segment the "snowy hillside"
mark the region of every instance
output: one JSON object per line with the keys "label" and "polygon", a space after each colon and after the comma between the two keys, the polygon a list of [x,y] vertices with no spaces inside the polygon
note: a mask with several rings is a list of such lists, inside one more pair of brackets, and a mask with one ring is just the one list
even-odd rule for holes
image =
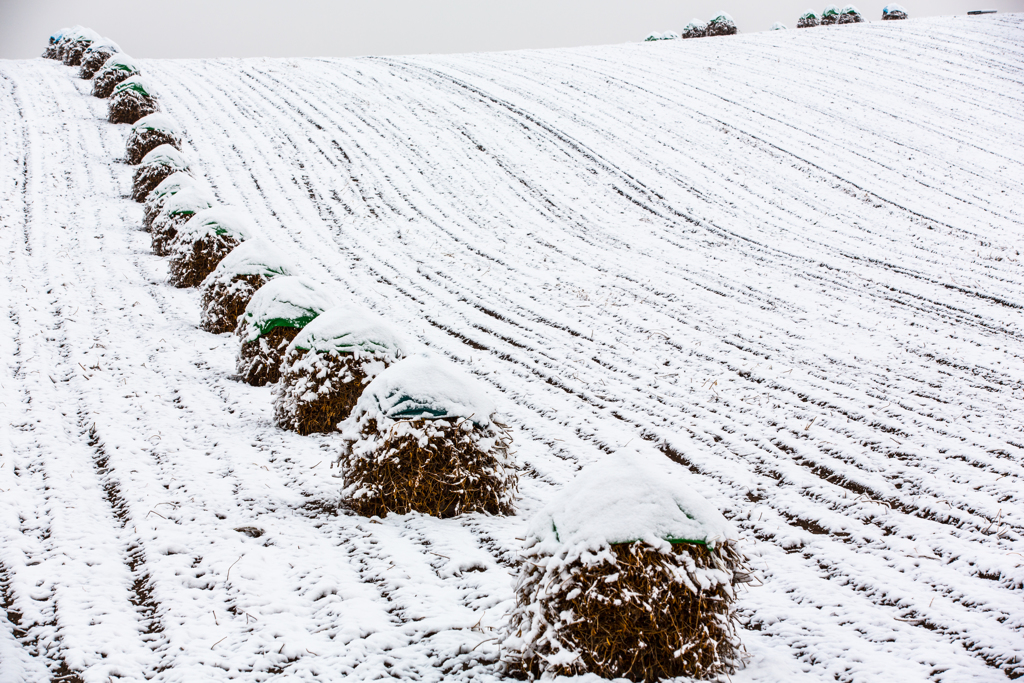
{"label": "snowy hillside", "polygon": [[221,203],[246,208],[264,234],[304,275],[326,284],[338,298],[366,306],[481,380],[511,429],[520,477],[517,515],[439,520],[414,514],[371,521],[340,508],[336,437],[301,437],[273,426],[271,387],[253,388],[233,379],[237,339],[199,330],[199,294],[167,285],[167,261],[152,254],[122,157],[128,127],[106,123],[106,106],[72,68],[42,60],[0,62],[0,299],[6,309],[0,319],[0,681],[181,681],[495,680],[517,561],[528,519],[584,465],[628,444],[675,460],[691,472],[691,484],[735,522],[761,584],[740,594],[748,663],[732,681],[1001,681],[1024,674],[1024,15],[991,15],[869,24],[567,50],[392,58],[138,62],[185,133],[184,150]]}

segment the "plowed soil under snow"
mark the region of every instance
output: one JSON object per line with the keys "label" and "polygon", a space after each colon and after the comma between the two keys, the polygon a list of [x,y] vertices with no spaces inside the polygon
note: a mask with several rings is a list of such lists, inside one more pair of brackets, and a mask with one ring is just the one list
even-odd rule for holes
{"label": "plowed soil under snow", "polygon": [[396,516],[373,522],[340,508],[335,437],[300,437],[273,426],[271,387],[251,388],[233,378],[236,340],[200,331],[198,294],[166,285],[167,261],[152,255],[123,157],[127,126],[113,126],[74,69],[44,60],[0,62],[0,360],[0,681],[161,681],[364,680],[495,680],[526,519],[586,465],[627,444],[662,453],[690,471],[693,485],[733,520],[762,585],[742,592],[739,607],[749,660],[732,681],[1000,681],[1024,676],[1024,116],[1024,16],[997,15],[878,23],[699,40],[511,53],[359,59],[144,61],[141,67],[185,132],[185,152],[221,203],[242,206],[303,274],[328,284],[338,296],[373,309],[482,381],[511,428],[521,475],[518,513],[509,518]]}

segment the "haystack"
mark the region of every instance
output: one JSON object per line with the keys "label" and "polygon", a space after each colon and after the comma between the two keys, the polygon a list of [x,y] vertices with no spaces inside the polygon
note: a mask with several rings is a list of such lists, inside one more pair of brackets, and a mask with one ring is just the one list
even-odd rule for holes
{"label": "haystack", "polygon": [[714,507],[687,484],[685,471],[663,458],[621,451],[585,468],[551,503],[533,518],[526,538],[516,590],[517,600],[504,644],[512,654],[511,669],[522,674],[547,676],[591,673],[601,677],[649,681],[681,677],[709,678],[733,671],[742,651],[734,623],[735,585],[749,580],[742,555],[734,548],[735,529]]}
{"label": "haystack", "polygon": [[108,120],[112,123],[125,123],[134,124],[140,119],[157,111],[159,107],[156,94],[152,86],[140,75],[136,74],[124,80],[115,87],[108,106]]}
{"label": "haystack", "polygon": [[79,24],[63,30],[59,39],[56,44],[56,56],[57,60],[63,62],[68,48],[76,36],[86,29]]}
{"label": "haystack", "polygon": [[787,26],[784,24],[780,22],[775,22],[771,27],[770,31],[771,30],[775,31],[776,30],[787,30]]}
{"label": "haystack", "polygon": [[908,18],[908,14],[905,8],[898,4],[892,3],[883,8],[882,20],[904,20]]}
{"label": "haystack", "polygon": [[71,33],[64,45],[61,55],[62,61],[65,66],[80,66],[86,49],[96,42],[102,39],[96,32],[86,28],[82,28],[81,30]]}
{"label": "haystack", "polygon": [[281,378],[276,390],[275,417],[279,426],[304,435],[334,431],[337,425],[349,416],[366,384],[403,356],[406,346],[397,331],[381,318],[362,308],[339,306],[326,311],[303,329],[288,347],[281,368]]}
{"label": "haystack", "polygon": [[834,5],[828,5],[822,13],[820,21],[820,25],[834,25],[839,23],[840,13],[839,8]]}
{"label": "haystack", "polygon": [[718,14],[707,23],[706,36],[713,36],[734,35],[738,31],[735,23],[731,16],[724,12]]}
{"label": "haystack", "polygon": [[798,19],[797,28],[802,28],[815,27],[819,26],[819,20],[816,14],[812,10],[808,10]]}
{"label": "haystack", "polygon": [[58,59],[58,47],[64,33],[72,30],[68,27],[65,27],[56,32],[49,37],[48,45],[41,56],[46,59]]}
{"label": "haystack", "polygon": [[685,39],[705,37],[707,34],[707,24],[697,19],[693,19],[690,23],[685,26],[682,32],[682,38]]}
{"label": "haystack", "polygon": [[883,8],[882,20],[904,20],[908,18],[907,10],[898,4],[890,4]]}
{"label": "haystack", "polygon": [[92,95],[101,98],[109,98],[117,85],[131,76],[139,73],[139,69],[131,58],[123,53],[119,52],[111,56],[95,74]]}
{"label": "haystack", "polygon": [[87,80],[93,78],[111,56],[121,51],[118,45],[109,39],[103,39],[92,44],[86,49],[81,61],[81,66],[79,72],[79,78]]}
{"label": "haystack", "polygon": [[201,284],[202,300],[201,328],[215,334],[235,331],[238,319],[245,310],[253,295],[273,278],[293,274],[293,269],[273,246],[258,237],[244,242],[229,253]]}
{"label": "haystack", "polygon": [[339,459],[345,482],[343,497],[357,514],[382,517],[390,512],[404,514],[413,511],[444,518],[466,513],[511,514],[518,479],[507,450],[510,444],[506,428],[494,419],[495,405],[476,383],[448,361],[426,354],[407,357],[380,373],[366,388],[349,417],[339,426],[344,444]]}
{"label": "haystack", "polygon": [[167,144],[179,150],[181,149],[180,130],[173,118],[164,113],[154,113],[136,120],[126,141],[125,161],[132,166],[140,163],[146,154],[163,144]]}
{"label": "haystack", "polygon": [[236,367],[241,380],[256,387],[275,382],[279,379],[281,362],[288,346],[302,328],[322,313],[336,305],[335,301],[312,282],[304,278],[293,276],[281,276],[273,279],[255,293],[238,321],[236,332],[241,345]]}
{"label": "haystack", "polygon": [[144,204],[143,231],[150,231],[154,221],[162,210],[166,201],[172,196],[185,187],[192,187],[197,186],[198,182],[188,171],[173,173],[158,184],[149,194]]}
{"label": "haystack", "polygon": [[668,40],[676,40],[680,38],[679,34],[671,30],[663,33],[655,32],[649,33],[644,42]]}
{"label": "haystack", "polygon": [[863,23],[863,18],[859,11],[852,5],[847,5],[841,10],[838,23],[840,24]]}
{"label": "haystack", "polygon": [[241,210],[226,206],[217,206],[197,212],[178,232],[170,246],[171,257],[169,282],[177,288],[197,287],[212,273],[223,259],[241,243],[253,237],[256,231],[251,218]]}
{"label": "haystack", "polygon": [[133,186],[132,199],[137,202],[143,203],[150,192],[162,181],[173,173],[189,170],[190,165],[186,157],[179,151],[170,145],[165,144],[158,147],[148,153],[142,160],[133,177]]}
{"label": "haystack", "polygon": [[153,252],[159,256],[171,256],[171,246],[179,231],[196,213],[213,207],[216,200],[209,191],[197,184],[185,185],[165,200],[162,208],[152,222],[150,232]]}

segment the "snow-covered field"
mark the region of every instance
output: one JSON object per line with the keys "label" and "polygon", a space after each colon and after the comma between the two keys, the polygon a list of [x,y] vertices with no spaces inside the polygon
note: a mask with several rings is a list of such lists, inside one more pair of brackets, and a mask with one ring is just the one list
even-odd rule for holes
{"label": "snow-covered field", "polygon": [[510,518],[395,516],[372,521],[340,509],[336,437],[300,437],[273,426],[271,387],[252,388],[233,379],[236,339],[200,331],[198,294],[166,285],[167,261],[152,255],[122,157],[127,127],[105,123],[105,106],[71,68],[45,60],[0,62],[0,302],[0,584],[0,681],[52,681],[495,680],[519,548],[529,518],[582,467],[628,444],[673,459],[691,472],[692,485],[732,519],[763,585],[742,592],[739,603],[749,661],[732,681],[999,681],[1024,676],[1024,36],[1022,14],[893,22],[581,49],[395,58],[141,62],[186,134],[185,151],[221,203],[247,207],[263,232],[306,275],[329,285],[339,298],[367,306],[478,377],[511,427],[521,477],[518,513]]}

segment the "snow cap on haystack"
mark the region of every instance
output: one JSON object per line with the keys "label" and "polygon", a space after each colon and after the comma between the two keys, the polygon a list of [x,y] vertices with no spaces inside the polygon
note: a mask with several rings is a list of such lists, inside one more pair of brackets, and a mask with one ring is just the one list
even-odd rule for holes
{"label": "snow cap on haystack", "polygon": [[265,277],[269,280],[275,277],[293,274],[293,268],[275,247],[260,237],[247,240],[230,252],[211,274],[203,284],[204,288],[216,282],[229,283],[234,277],[253,275]]}
{"label": "snow cap on haystack", "polygon": [[180,134],[180,128],[175,120],[166,113],[157,112],[139,119],[132,127],[132,131],[154,131],[161,132],[176,136]]}
{"label": "snow cap on haystack", "polygon": [[152,191],[150,195],[150,200],[153,200],[175,194],[186,187],[192,187],[197,185],[196,179],[186,171],[177,171],[163,180]]}
{"label": "snow cap on haystack", "polygon": [[186,215],[191,216],[199,212],[212,207],[216,200],[209,190],[196,182],[190,183],[183,182],[175,190],[167,192],[161,213],[168,216],[179,216]]}
{"label": "snow cap on haystack", "polygon": [[103,51],[112,54],[121,52],[121,49],[117,43],[110,39],[105,37],[95,41],[86,48],[86,53]]}
{"label": "snow cap on haystack", "polygon": [[147,154],[142,160],[141,165],[146,166],[164,166],[169,168],[176,172],[188,171],[190,167],[190,163],[185,155],[171,145],[164,144],[158,147]]}
{"label": "snow cap on haystack", "polygon": [[132,58],[123,52],[117,52],[109,57],[104,63],[98,73],[113,71],[126,71],[130,73],[138,73],[139,69]]}
{"label": "snow cap on haystack", "polygon": [[663,457],[656,460],[635,450],[624,450],[607,456],[587,467],[532,519],[527,536],[545,544],[570,548],[566,561],[571,561],[585,552],[596,552],[611,545],[641,541],[655,548],[667,548],[672,543],[695,543],[712,547],[738,535],[735,529],[714,506],[690,486],[682,469]]}
{"label": "snow cap on haystack", "polygon": [[770,30],[787,30],[787,26],[781,22],[777,22],[773,23]]}
{"label": "snow cap on haystack", "polygon": [[178,240],[190,242],[209,236],[217,235],[230,237],[239,242],[243,242],[253,237],[257,232],[256,226],[250,216],[242,210],[235,207],[219,205],[204,209],[197,212],[188,220],[178,233]]}
{"label": "snow cap on haystack", "polygon": [[121,93],[129,90],[136,94],[146,98],[155,99],[159,97],[155,89],[150,82],[139,74],[136,74],[129,77],[115,86],[113,92],[115,96]]}
{"label": "snow cap on haystack", "polygon": [[258,290],[252,298],[239,322],[239,334],[243,343],[249,343],[279,327],[284,327],[301,329],[322,313],[336,305],[334,298],[322,290],[316,283],[303,277],[295,276],[283,276],[275,278]]}
{"label": "snow cap on haystack", "polygon": [[469,420],[479,425],[489,424],[497,406],[475,381],[451,362],[427,352],[420,352],[393,365],[376,377],[366,388],[352,413],[354,417],[366,417],[377,420],[379,424],[389,421],[427,419]]}
{"label": "snow cap on haystack", "polygon": [[305,327],[291,343],[292,348],[302,351],[312,351],[316,353],[349,354],[355,357],[385,355],[397,361],[407,345],[402,336],[393,326],[375,313],[360,307],[343,305],[334,307],[319,316]]}

